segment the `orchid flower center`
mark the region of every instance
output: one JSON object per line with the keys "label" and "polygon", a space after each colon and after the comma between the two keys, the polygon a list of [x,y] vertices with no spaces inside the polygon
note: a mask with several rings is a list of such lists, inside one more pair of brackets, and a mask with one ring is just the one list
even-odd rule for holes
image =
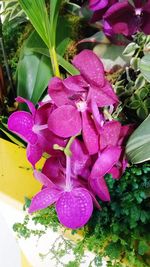
{"label": "orchid flower center", "polygon": [[71,175],[71,158],[68,156],[66,156],[66,184],[65,191],[70,192],[72,190]]}
{"label": "orchid flower center", "polygon": [[137,16],[141,16],[142,12],[142,8],[136,8],[135,11],[135,15]]}
{"label": "orchid flower center", "polygon": [[40,131],[48,128],[48,125],[46,124],[44,125],[33,125],[32,130],[34,133],[38,134]]}
{"label": "orchid flower center", "polygon": [[87,109],[87,105],[86,101],[80,101],[76,102],[76,104],[78,111],[83,112]]}

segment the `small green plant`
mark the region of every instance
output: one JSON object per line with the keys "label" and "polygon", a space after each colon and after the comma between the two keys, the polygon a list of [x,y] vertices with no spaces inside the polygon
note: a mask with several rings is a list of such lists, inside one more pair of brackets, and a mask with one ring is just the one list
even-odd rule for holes
{"label": "small green plant", "polygon": [[[58,257],[60,263],[61,259],[61,255],[58,256],[58,251],[62,253],[62,257],[71,250],[76,258],[65,266],[62,262],[62,266],[68,267],[75,266],[79,267],[84,258],[84,254],[87,249],[95,254],[89,266],[90,267],[95,266],[99,267],[102,261],[103,257],[107,259],[108,266],[122,267],[125,266],[148,267],[150,262],[149,252],[150,248],[149,244],[150,236],[148,232],[148,226],[150,222],[150,216],[149,212],[150,202],[150,184],[149,180],[150,170],[150,163],[146,163],[136,166],[130,166],[120,180],[115,180],[108,174],[106,178],[111,195],[111,202],[106,204],[101,202],[102,209],[100,212],[96,209],[91,219],[88,223],[82,230],[82,235],[79,241],[76,242],[68,241],[61,235],[60,238],[50,251],[57,260]],[[50,207],[35,213],[30,220],[34,220],[35,224],[39,223],[45,226],[45,230],[50,226],[55,232],[60,227],[54,207]],[[26,215],[23,224],[15,224],[14,229],[20,237],[29,238],[32,234],[40,236],[44,233],[27,228],[28,218]],[[77,232],[76,230],[72,230],[72,239]],[[28,205],[25,203],[25,207],[29,206],[30,202],[28,199]],[[47,255],[41,255],[41,257],[45,257]],[[63,251],[65,243],[65,251]]]}

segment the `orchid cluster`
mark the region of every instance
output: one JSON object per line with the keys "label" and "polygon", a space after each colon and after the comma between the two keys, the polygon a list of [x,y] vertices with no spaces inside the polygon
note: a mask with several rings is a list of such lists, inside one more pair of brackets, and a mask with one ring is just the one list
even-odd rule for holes
{"label": "orchid cluster", "polygon": [[[72,229],[76,229],[86,224],[92,215],[94,205],[101,210],[97,197],[102,201],[110,201],[110,194],[104,176],[108,173],[112,175],[113,179],[119,179],[126,167],[127,163],[124,154],[124,146],[131,129],[129,125],[122,126],[120,122],[113,119],[112,114],[119,102],[117,97],[111,86],[105,77],[102,63],[98,57],[90,50],[84,50],[73,58],[73,65],[79,70],[80,74],[63,79],[55,77],[50,80],[48,91],[50,97],[49,101],[39,103],[37,110],[31,102],[20,97],[17,98],[17,102],[26,103],[30,112],[22,111],[15,112],[9,117],[8,124],[8,128],[27,142],[27,158],[32,165],[35,178],[43,184],[41,191],[34,196],[28,211],[32,213],[45,208],[55,203],[56,207],[56,211],[60,222],[65,226]],[[42,156],[45,151],[50,155],[46,160],[41,171],[36,169],[36,163]]]}
{"label": "orchid cluster", "polygon": [[146,34],[150,34],[150,25],[149,21],[150,11],[150,1],[148,0],[144,1],[140,0],[136,0],[130,1],[124,0],[120,1],[116,0],[89,0],[89,8],[94,11],[92,19],[92,22],[98,21],[102,20],[103,24],[103,30],[106,35],[107,36],[112,39],[116,34],[122,34],[127,37],[131,37],[131,36],[139,31],[141,32],[141,31],[145,33]]}

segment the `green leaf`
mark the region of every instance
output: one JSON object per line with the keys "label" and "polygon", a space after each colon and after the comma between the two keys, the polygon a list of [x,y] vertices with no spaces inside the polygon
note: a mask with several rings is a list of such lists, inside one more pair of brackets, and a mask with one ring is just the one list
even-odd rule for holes
{"label": "green leaf", "polygon": [[144,76],[140,74],[140,76],[139,74],[135,82],[135,88],[138,89],[142,88],[145,84],[146,82],[144,77],[142,77]]}
{"label": "green leaf", "polygon": [[150,250],[150,248],[148,244],[146,243],[147,242],[143,240],[139,242],[138,249],[138,253],[141,255],[143,255]]}
{"label": "green leaf", "polygon": [[140,103],[141,105],[140,101],[136,100],[134,101],[132,101],[129,106],[131,107],[129,108],[136,109],[140,106]]}
{"label": "green leaf", "polygon": [[135,164],[136,163],[140,163],[145,161],[150,160],[150,114],[134,132],[129,139],[127,143],[126,149],[126,153],[130,161]]}
{"label": "green leaf", "polygon": [[144,98],[146,98],[149,93],[149,89],[147,87],[143,87],[145,88],[142,88],[137,92],[140,98],[140,99],[144,100]]}
{"label": "green leaf", "polygon": [[148,98],[144,101],[144,104],[149,110],[150,106],[150,98]]}
{"label": "green leaf", "polygon": [[25,98],[29,99],[34,103],[36,104],[40,99],[43,93],[47,87],[49,81],[52,76],[52,72],[50,66],[50,59],[47,57],[42,55],[30,53],[30,54],[26,55],[20,60],[18,64],[17,75],[17,95],[19,95]]}
{"label": "green leaf", "polygon": [[71,64],[62,57],[61,56],[57,54],[58,60],[58,61],[60,65],[61,66],[69,73],[72,75],[78,75],[79,73],[79,71]]}
{"label": "green leaf", "polygon": [[133,56],[137,48],[139,48],[139,47],[136,43],[132,42],[131,43],[130,42],[124,50],[123,53],[124,56],[131,57]]}
{"label": "green leaf", "polygon": [[21,141],[23,140],[11,132],[1,123],[0,124],[0,130],[14,143],[22,147],[25,147],[25,145],[24,141]]}
{"label": "green leaf", "polygon": [[[51,39],[50,28],[50,24],[48,15],[46,7],[45,2],[44,0],[18,0],[22,8],[30,20],[35,29],[38,33],[47,46],[48,47],[52,46],[51,45]],[[56,1],[51,1],[54,2]]]}
{"label": "green leaf", "polygon": [[149,113],[147,108],[143,105],[142,106],[138,108],[137,113],[138,117],[143,120],[147,118],[145,117],[147,117]]}
{"label": "green leaf", "polygon": [[150,82],[150,54],[146,54],[148,55],[143,56],[139,62],[139,68],[142,74],[147,81]]}
{"label": "green leaf", "polygon": [[57,46],[56,45],[55,43],[56,41],[56,30],[58,17],[60,6],[62,0],[51,0],[50,3],[50,25],[51,41],[53,47]]}

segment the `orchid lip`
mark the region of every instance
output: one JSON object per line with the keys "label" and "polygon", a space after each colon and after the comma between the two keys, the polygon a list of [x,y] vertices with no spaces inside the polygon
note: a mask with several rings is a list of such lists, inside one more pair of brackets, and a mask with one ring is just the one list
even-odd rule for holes
{"label": "orchid lip", "polygon": [[32,131],[35,133],[39,133],[39,131],[43,130],[48,128],[48,125],[46,124],[44,125],[35,125],[32,127]]}

